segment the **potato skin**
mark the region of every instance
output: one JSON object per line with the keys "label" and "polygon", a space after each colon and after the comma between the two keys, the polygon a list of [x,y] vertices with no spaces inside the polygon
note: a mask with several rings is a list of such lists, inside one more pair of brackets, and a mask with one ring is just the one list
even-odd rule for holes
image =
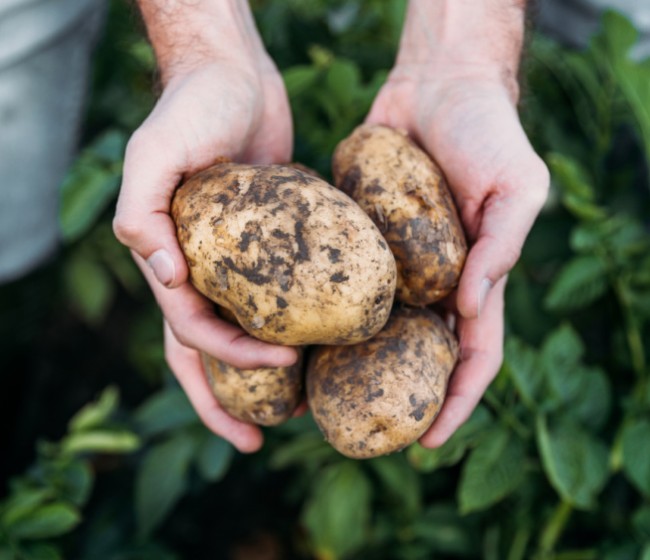
{"label": "potato skin", "polygon": [[333,172],[336,186],[356,201],[369,215],[385,237],[397,261],[398,274],[396,300],[414,306],[425,306],[441,299],[456,287],[466,258],[467,244],[453,199],[441,171],[425,152],[415,145],[405,133],[380,125],[361,125],[337,146],[333,159]]}
{"label": "potato skin", "polygon": [[203,366],[214,396],[225,411],[232,416],[244,422],[265,426],[275,426],[289,419],[302,400],[302,375],[303,351],[299,348],[299,358],[295,364],[288,367],[245,369],[237,368],[207,354],[200,352]]}
{"label": "potato skin", "polygon": [[426,308],[417,309],[397,307],[382,331],[372,339],[352,346],[323,346],[313,349],[307,369],[306,382],[308,402],[315,420],[327,440],[341,453],[352,458],[369,458],[399,451],[418,439],[430,426],[442,406],[449,377],[457,360],[458,345],[454,335],[434,312]]}
{"label": "potato skin", "polygon": [[258,339],[283,345],[328,344],[351,344],[371,337],[382,328],[388,318],[393,300],[396,281],[396,263],[380,232],[354,201],[326,182],[296,169],[283,166],[262,166],[222,163],[195,175],[177,190],[172,205],[172,216],[176,224],[178,238],[189,266],[191,281],[200,292],[218,304],[231,310],[243,328]]}

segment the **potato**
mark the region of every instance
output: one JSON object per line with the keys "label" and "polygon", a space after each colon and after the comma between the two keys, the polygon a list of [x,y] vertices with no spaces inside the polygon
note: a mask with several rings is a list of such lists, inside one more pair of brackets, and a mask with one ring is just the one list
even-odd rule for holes
{"label": "potato", "polygon": [[283,345],[329,344],[352,344],[369,338],[379,331],[388,319],[396,285],[396,268],[394,259],[380,232],[364,212],[347,196],[322,180],[296,169],[283,166],[267,166],[221,163],[194,176],[178,189],[172,204],[172,215],[177,227],[178,238],[188,263],[191,281],[200,292],[218,304],[231,310],[243,328],[258,339]]}
{"label": "potato", "polygon": [[241,421],[264,426],[272,426],[280,424],[290,418],[301,401],[302,393],[302,359],[303,353],[301,348],[298,361],[293,366],[273,368],[239,369],[202,352],[201,356],[205,372],[215,397],[226,412]]}
{"label": "potato", "polygon": [[396,300],[415,306],[424,306],[443,298],[457,285],[467,253],[467,246],[462,227],[450,192],[440,170],[434,162],[403,133],[381,125],[362,125],[337,146],[333,159],[333,172],[336,186],[352,197],[368,214],[383,233],[396,259],[398,272]]}
{"label": "potato", "polygon": [[306,380],[308,402],[314,418],[325,437],[340,453],[352,458],[369,458],[399,451],[418,439],[430,426],[442,406],[449,377],[457,360],[458,346],[453,334],[436,314],[427,308],[398,308],[393,312],[385,328],[372,339],[352,346],[323,346],[313,349],[308,366]]}

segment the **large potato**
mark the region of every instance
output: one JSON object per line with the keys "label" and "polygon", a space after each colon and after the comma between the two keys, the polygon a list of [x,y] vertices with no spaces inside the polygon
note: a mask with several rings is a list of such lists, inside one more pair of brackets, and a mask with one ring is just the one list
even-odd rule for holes
{"label": "large potato", "polygon": [[396,259],[398,272],[396,300],[415,306],[424,306],[441,299],[457,285],[467,252],[466,240],[451,194],[440,170],[427,154],[414,144],[404,133],[379,125],[362,125],[338,145],[333,158],[333,172],[336,185],[355,200],[368,214],[383,233]]}
{"label": "large potato", "polygon": [[226,412],[241,421],[264,426],[272,426],[280,424],[290,418],[301,401],[302,393],[302,349],[297,364],[288,367],[245,369],[237,368],[207,354],[201,353],[203,365],[214,396]]}
{"label": "large potato", "polygon": [[415,441],[428,429],[442,406],[448,381],[457,359],[458,346],[454,336],[441,319],[427,308],[418,309],[397,307],[394,311],[384,329],[372,339],[352,346],[322,346],[314,349],[309,361],[306,379],[308,401],[315,420],[325,437],[340,453],[353,458],[369,458],[398,451]]}
{"label": "large potato", "polygon": [[394,296],[396,277],[395,260],[379,231],[368,217],[349,197],[325,182],[299,170],[281,166],[262,166],[222,163],[194,176],[178,189],[172,204],[172,215],[176,224],[178,238],[189,265],[191,281],[199,291],[218,304],[231,310],[243,328],[252,335],[267,342],[289,345],[322,344],[350,344],[369,338],[379,331],[388,318]]}

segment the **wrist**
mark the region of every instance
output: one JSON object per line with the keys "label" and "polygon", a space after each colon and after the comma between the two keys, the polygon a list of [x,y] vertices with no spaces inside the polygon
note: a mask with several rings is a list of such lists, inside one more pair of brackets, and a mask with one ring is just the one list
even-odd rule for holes
{"label": "wrist", "polygon": [[518,97],[517,75],[525,28],[525,0],[410,0],[406,17],[395,68],[395,77],[419,75],[431,80],[446,80],[457,81],[471,79],[487,80],[501,83],[515,102]]}
{"label": "wrist", "polygon": [[172,78],[190,73],[198,68],[218,62],[228,62],[257,73],[274,67],[265,51],[247,2],[239,0],[200,0],[189,3],[183,0],[137,0],[156,56],[163,86],[167,84]]}

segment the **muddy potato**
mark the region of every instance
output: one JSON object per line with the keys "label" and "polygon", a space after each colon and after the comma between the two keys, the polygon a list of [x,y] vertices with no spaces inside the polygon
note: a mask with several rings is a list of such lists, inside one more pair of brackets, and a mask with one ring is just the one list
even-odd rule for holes
{"label": "muddy potato", "polygon": [[440,318],[427,308],[418,309],[397,307],[384,329],[372,339],[352,346],[322,346],[313,349],[308,366],[306,380],[308,402],[314,418],[325,437],[340,453],[353,458],[369,458],[398,451],[415,441],[428,429],[442,406],[449,377],[456,363],[458,348],[455,337]]}
{"label": "muddy potato", "polygon": [[303,352],[301,348],[297,363],[288,367],[245,369],[237,368],[204,353],[201,356],[205,372],[214,396],[226,412],[235,418],[245,422],[265,426],[275,426],[289,419],[300,403],[302,395],[302,360]]}
{"label": "muddy potato", "polygon": [[336,185],[358,203],[368,214],[383,233],[397,261],[398,274],[396,300],[415,306],[424,306],[443,298],[457,285],[467,252],[466,240],[452,197],[441,171],[433,161],[403,133],[381,125],[362,125],[338,145],[333,158],[333,172]]}
{"label": "muddy potato", "polygon": [[243,328],[255,337],[268,342],[289,345],[322,344],[350,344],[369,338],[379,331],[388,318],[394,296],[396,277],[395,261],[380,232],[364,212],[348,197],[324,181],[296,169],[282,166],[262,166],[222,163],[194,176],[178,189],[172,204],[172,215],[176,224],[178,238],[189,265],[191,281],[199,291],[218,304],[231,310]]}

